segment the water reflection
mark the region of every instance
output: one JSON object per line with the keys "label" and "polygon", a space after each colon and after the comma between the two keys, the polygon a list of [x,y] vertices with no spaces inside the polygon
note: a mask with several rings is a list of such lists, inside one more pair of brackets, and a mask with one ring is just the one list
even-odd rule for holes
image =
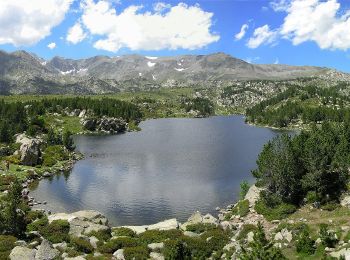
{"label": "water reflection", "polygon": [[229,117],[215,117],[204,119],[162,119],[145,121],[141,125],[143,131],[115,136],[80,136],[75,138],[77,149],[85,154],[85,159],[77,163],[69,176],[61,176],[50,181],[46,180],[42,181],[32,195],[38,199],[49,201],[47,208],[55,212],[64,211],[75,211],[81,209],[92,209],[99,210],[107,216],[114,225],[129,224],[148,224],[168,218],[176,217],[182,221],[186,219],[193,211],[212,212],[216,206],[223,206],[234,201],[239,190],[239,184],[243,179],[252,180],[250,172],[255,166],[255,160],[263,145],[278,133],[270,129],[254,127],[245,124],[242,116],[231,116]]}

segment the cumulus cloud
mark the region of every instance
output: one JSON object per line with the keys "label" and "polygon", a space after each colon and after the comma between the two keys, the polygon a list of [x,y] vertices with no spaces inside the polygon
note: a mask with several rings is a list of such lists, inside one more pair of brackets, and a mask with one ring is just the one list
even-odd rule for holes
{"label": "cumulus cloud", "polygon": [[270,44],[275,43],[276,40],[279,32],[270,30],[269,25],[265,25],[261,27],[255,29],[252,37],[248,40],[247,45],[250,48],[256,48],[263,44]]}
{"label": "cumulus cloud", "polygon": [[154,4],[153,7],[154,11],[157,12],[161,12],[167,9],[171,8],[171,5],[163,2],[158,2]]}
{"label": "cumulus cloud", "polygon": [[51,34],[51,29],[61,23],[73,0],[1,0],[0,9],[0,44],[12,44],[16,46],[27,45],[32,45],[38,42],[47,36]]}
{"label": "cumulus cloud", "polygon": [[251,48],[256,48],[263,44],[275,42],[276,38],[281,38],[289,40],[295,45],[310,41],[315,42],[321,49],[342,50],[348,50],[350,47],[350,10],[343,10],[338,0],[274,0],[269,5],[276,11],[286,13],[283,23],[280,27],[271,31],[268,25],[256,29],[253,36],[248,42],[247,46]]}
{"label": "cumulus cloud", "polygon": [[96,2],[92,0],[84,0],[81,5],[83,13],[81,19],[82,24],[86,27],[90,34],[101,38],[94,43],[94,48],[115,52],[124,47],[134,50],[152,50],[169,49],[173,50],[181,48],[190,50],[204,47],[211,43],[218,41],[220,37],[210,31],[212,24],[213,13],[206,12],[201,9],[199,5],[190,6],[183,3],[170,7],[162,12],[155,12],[143,11],[143,7],[132,5],[118,13],[108,1],[102,0]]}
{"label": "cumulus cloud", "polygon": [[275,0],[270,2],[270,6],[274,11],[278,12],[285,11],[287,10],[289,6],[290,0]]}
{"label": "cumulus cloud", "polygon": [[294,0],[291,4],[287,11],[287,15],[284,20],[281,30],[282,36],[289,39],[296,45],[308,41],[315,41],[321,49],[338,49],[345,50],[350,48],[350,15],[349,10],[342,16],[338,15],[341,7],[337,0],[320,1],[318,0]]}
{"label": "cumulus cloud", "polygon": [[235,35],[235,40],[237,40],[237,41],[242,39],[245,35],[248,28],[249,28],[248,24],[243,24],[241,28],[240,32]]}
{"label": "cumulus cloud", "polygon": [[71,43],[76,44],[82,41],[86,38],[87,35],[84,31],[80,23],[78,21],[76,24],[69,29],[67,35],[66,40]]}
{"label": "cumulus cloud", "polygon": [[56,43],[54,42],[52,42],[48,44],[47,47],[52,50],[52,49],[56,48]]}

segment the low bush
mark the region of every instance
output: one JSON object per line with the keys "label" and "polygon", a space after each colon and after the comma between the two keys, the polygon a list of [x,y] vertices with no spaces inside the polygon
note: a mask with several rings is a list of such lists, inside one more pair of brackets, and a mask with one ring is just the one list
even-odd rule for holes
{"label": "low bush", "polygon": [[88,254],[93,252],[94,250],[94,249],[90,243],[90,242],[82,238],[75,237],[71,237],[70,242],[70,243],[76,251],[81,252]]}
{"label": "low bush", "polygon": [[100,241],[106,241],[110,239],[111,238],[111,234],[109,230],[102,230],[98,231],[93,231],[86,235],[89,237],[94,236]]}
{"label": "low bush", "polygon": [[237,204],[231,211],[233,215],[238,215],[242,217],[246,216],[249,212],[249,201],[247,200],[242,200],[237,203]]}
{"label": "low bush", "polygon": [[17,240],[17,238],[12,236],[2,235],[0,235],[0,259],[9,259],[9,254],[10,254],[12,249],[15,247],[15,243]]}
{"label": "low bush", "polygon": [[149,251],[147,247],[148,246],[138,246],[134,247],[130,247],[124,248],[124,254],[125,260],[145,260],[149,259]]}
{"label": "low bush", "polygon": [[307,229],[305,229],[300,233],[295,245],[296,247],[296,251],[299,253],[306,255],[311,255],[315,253],[315,241],[311,239],[310,235]]}
{"label": "low bush", "polygon": [[246,238],[248,234],[248,233],[253,232],[254,232],[258,229],[257,228],[255,225],[251,224],[244,224],[238,236],[237,235],[237,240],[241,240],[240,241]]}
{"label": "low bush", "polygon": [[149,244],[151,243],[155,243],[162,242],[167,239],[175,239],[179,238],[183,235],[181,231],[179,230],[174,229],[172,230],[163,231],[159,230],[148,230],[142,233],[138,236],[142,242]]}
{"label": "low bush", "polygon": [[334,201],[330,202],[329,202],[321,206],[321,209],[329,211],[332,211],[340,207],[340,204]]}
{"label": "low bush", "polygon": [[164,247],[162,251],[165,259],[173,260],[182,259],[184,258],[184,246],[181,240],[167,240],[165,241],[164,242]]}
{"label": "low bush", "polygon": [[54,165],[59,161],[68,160],[69,158],[68,154],[67,153],[62,145],[55,145],[51,146],[48,146],[43,153],[43,157],[42,155],[43,161],[42,165],[50,167]]}
{"label": "low bush", "polygon": [[217,229],[216,225],[215,224],[207,223],[199,223],[195,224],[191,224],[187,226],[186,225],[186,230],[189,231],[199,234],[209,230]]}
{"label": "low bush", "polygon": [[39,233],[41,229],[48,225],[48,220],[46,216],[43,216],[43,217],[27,225],[27,230],[28,232],[35,231],[39,231]]}
{"label": "low bush", "polygon": [[122,236],[133,237],[137,234],[134,231],[128,228],[122,227],[118,228],[116,228],[112,230],[114,232],[116,236]]}
{"label": "low bush", "polygon": [[136,238],[124,237],[117,237],[119,238],[114,238],[102,245],[98,247],[99,252],[109,254],[113,253],[119,249],[125,248],[128,247],[135,247],[140,245],[141,244]]}
{"label": "low bush", "polygon": [[69,232],[70,226],[67,220],[54,220],[48,225],[40,228],[39,231],[46,239],[53,243],[58,243],[65,242],[63,241],[69,242]]}
{"label": "low bush", "polygon": [[217,229],[208,231],[201,235],[201,239],[205,240],[207,243],[207,245],[211,251],[216,251],[221,249],[228,243],[229,239],[229,234],[228,232],[218,228]]}
{"label": "low bush", "polygon": [[338,240],[336,237],[335,232],[332,231],[328,229],[328,225],[326,224],[320,224],[320,227],[319,234],[322,244],[326,247],[334,248],[338,241]]}
{"label": "low bush", "polygon": [[270,207],[266,205],[265,201],[262,199],[260,199],[256,202],[255,209],[258,214],[262,214],[266,219],[270,221],[273,220],[277,220],[286,218],[289,215],[295,212],[297,208],[296,207],[295,205],[284,203],[279,204],[274,207]]}

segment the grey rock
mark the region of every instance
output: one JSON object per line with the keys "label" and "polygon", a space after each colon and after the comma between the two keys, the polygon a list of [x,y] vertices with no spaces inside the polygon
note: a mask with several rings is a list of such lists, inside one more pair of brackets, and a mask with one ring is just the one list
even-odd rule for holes
{"label": "grey rock", "polygon": [[40,156],[41,156],[40,146],[42,142],[42,141],[36,138],[30,138],[26,136],[23,134],[17,136],[16,141],[16,142],[21,144],[20,149],[21,158],[20,159],[22,164],[28,166],[34,166],[38,164]]}
{"label": "grey rock", "polygon": [[153,251],[161,250],[164,246],[164,243],[162,242],[160,243],[154,243],[148,244],[148,248]]}
{"label": "grey rock", "polygon": [[30,249],[25,247],[19,246],[15,246],[17,247],[13,248],[10,254],[10,259],[13,260],[35,260],[36,250],[34,249]]}
{"label": "grey rock", "polygon": [[97,243],[100,241],[94,236],[93,236],[89,238],[89,241],[92,246],[92,247],[96,249],[97,247]]}
{"label": "grey rock", "polygon": [[150,255],[150,259],[153,260],[165,260],[164,256],[160,253],[156,252],[151,252]]}
{"label": "grey rock", "polygon": [[124,249],[121,249],[117,250],[117,251],[113,253],[113,256],[118,260],[125,260],[124,255]]}
{"label": "grey rock", "polygon": [[188,231],[184,231],[184,233],[182,233],[186,236],[191,237],[198,237],[201,235],[199,234],[194,232]]}
{"label": "grey rock", "polygon": [[58,257],[60,253],[59,250],[55,249],[50,242],[45,239],[44,239],[38,248],[38,250],[35,257],[36,260],[52,260]]}

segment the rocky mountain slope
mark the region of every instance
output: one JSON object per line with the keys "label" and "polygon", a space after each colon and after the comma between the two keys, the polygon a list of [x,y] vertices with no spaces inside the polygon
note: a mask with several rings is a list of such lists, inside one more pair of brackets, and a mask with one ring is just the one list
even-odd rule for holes
{"label": "rocky mountain slope", "polygon": [[97,56],[85,59],[76,60],[57,57],[47,61],[24,51],[19,51],[8,53],[0,51],[0,94],[9,94],[32,93],[41,94],[82,93],[87,94],[112,93],[127,90],[140,90],[163,87],[192,86],[211,87],[238,80],[269,79],[291,79],[295,78],[320,76],[330,70],[325,68],[304,66],[272,65],[259,65],[251,64],[223,53],[218,53],[207,55],[187,55],[171,57],[152,57],[136,55],[116,56],[117,57]]}

